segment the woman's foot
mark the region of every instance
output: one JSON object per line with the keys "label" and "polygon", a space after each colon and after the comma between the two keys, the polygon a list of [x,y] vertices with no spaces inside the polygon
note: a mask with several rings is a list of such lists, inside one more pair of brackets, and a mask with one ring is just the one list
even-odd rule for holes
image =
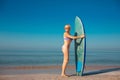
{"label": "woman's foot", "polygon": [[62,77],[69,77],[69,75],[61,74]]}

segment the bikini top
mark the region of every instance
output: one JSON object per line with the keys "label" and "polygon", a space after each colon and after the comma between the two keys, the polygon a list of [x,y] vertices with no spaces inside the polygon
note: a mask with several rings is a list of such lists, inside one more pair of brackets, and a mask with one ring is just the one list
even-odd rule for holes
{"label": "bikini top", "polygon": [[65,37],[64,36],[64,40],[73,40],[71,38]]}

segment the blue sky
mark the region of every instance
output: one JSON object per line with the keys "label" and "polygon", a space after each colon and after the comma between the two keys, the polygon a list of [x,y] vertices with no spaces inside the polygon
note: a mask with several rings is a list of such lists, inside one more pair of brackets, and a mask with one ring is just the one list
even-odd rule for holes
{"label": "blue sky", "polygon": [[[89,50],[102,49],[120,49],[120,1],[118,0],[0,0],[0,49],[6,49],[4,50],[11,49],[18,49],[40,50],[44,50],[51,49],[60,50],[63,43],[63,37],[62,37],[64,30],[64,25],[66,24],[70,24],[71,26],[71,34],[74,35],[74,21],[76,16],[80,17],[84,25],[86,31],[87,43],[87,49]],[[71,45],[72,48],[75,45]]]}

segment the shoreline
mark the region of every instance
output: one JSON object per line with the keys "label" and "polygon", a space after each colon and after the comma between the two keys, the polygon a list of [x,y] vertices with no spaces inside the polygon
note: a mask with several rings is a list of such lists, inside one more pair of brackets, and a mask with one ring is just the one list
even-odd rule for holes
{"label": "shoreline", "polygon": [[[17,70],[24,70],[37,69],[56,69],[54,68],[59,69],[61,69],[61,66],[59,65],[49,65],[51,66],[48,65],[46,66],[0,66],[0,70],[7,70],[8,68],[8,70],[12,69]],[[116,65],[115,66],[107,65],[102,66],[104,65],[88,65],[90,66],[85,66],[85,70],[92,70],[101,69],[114,68],[120,68],[120,66]],[[75,66],[73,65],[68,65],[67,68],[70,69],[75,69]]]}

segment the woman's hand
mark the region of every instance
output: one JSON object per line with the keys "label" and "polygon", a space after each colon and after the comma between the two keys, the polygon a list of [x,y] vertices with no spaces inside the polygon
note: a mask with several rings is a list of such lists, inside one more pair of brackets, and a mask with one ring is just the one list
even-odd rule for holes
{"label": "woman's hand", "polygon": [[83,34],[79,37],[84,38],[86,36]]}

